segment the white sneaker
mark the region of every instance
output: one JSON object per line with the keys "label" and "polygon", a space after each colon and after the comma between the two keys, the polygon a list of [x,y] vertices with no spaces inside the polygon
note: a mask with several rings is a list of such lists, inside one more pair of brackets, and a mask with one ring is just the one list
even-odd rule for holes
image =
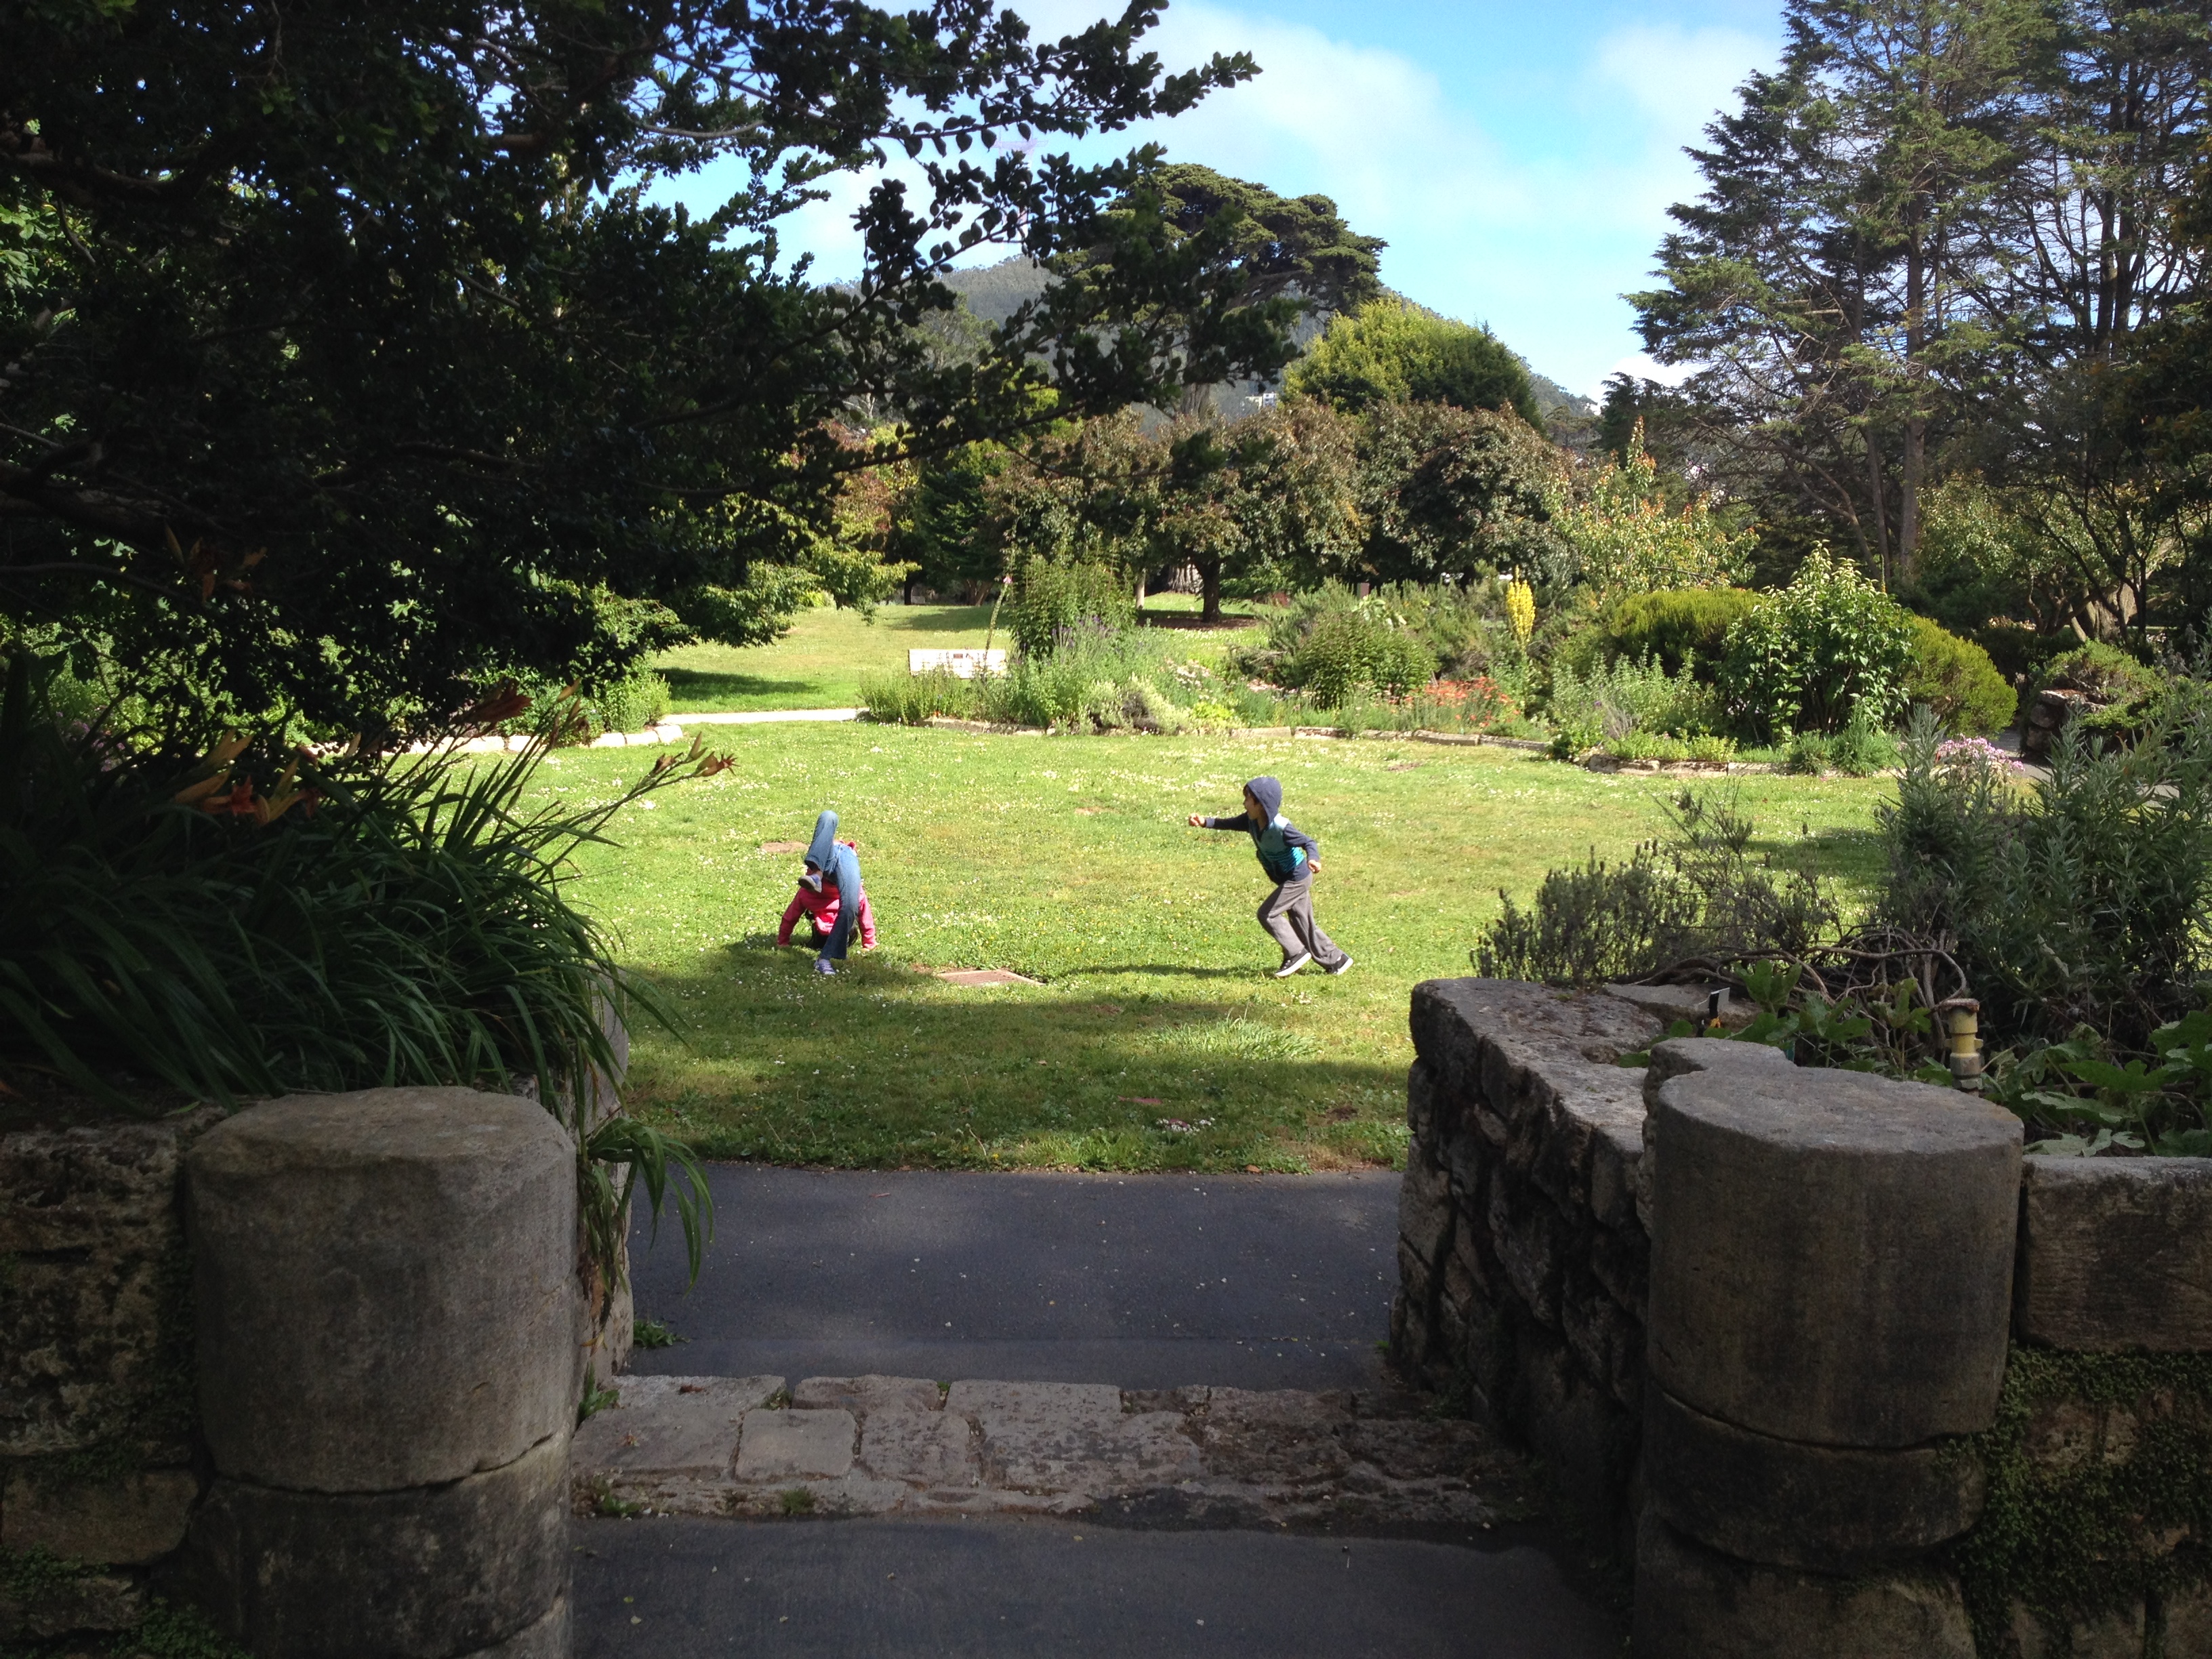
{"label": "white sneaker", "polygon": [[1302,952],[1285,963],[1273,973],[1273,977],[1285,978],[1292,975],[1313,960],[1310,953]]}
{"label": "white sneaker", "polygon": [[1339,975],[1347,970],[1353,963],[1353,959],[1347,953],[1338,964],[1326,970],[1331,976]]}

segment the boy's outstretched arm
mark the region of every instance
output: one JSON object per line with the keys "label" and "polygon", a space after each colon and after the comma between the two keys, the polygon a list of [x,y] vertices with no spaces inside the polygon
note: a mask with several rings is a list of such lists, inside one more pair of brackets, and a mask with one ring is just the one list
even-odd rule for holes
{"label": "boy's outstretched arm", "polygon": [[1212,817],[1194,813],[1188,816],[1189,826],[1210,830],[1246,829],[1249,821],[1241,813],[1232,817]]}

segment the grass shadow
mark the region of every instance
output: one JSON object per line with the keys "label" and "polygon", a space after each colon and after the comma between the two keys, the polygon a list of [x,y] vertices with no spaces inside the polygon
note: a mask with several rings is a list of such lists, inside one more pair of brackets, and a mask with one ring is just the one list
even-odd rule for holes
{"label": "grass shadow", "polygon": [[[636,1032],[625,1102],[643,1117],[670,1127],[705,1155],[833,1167],[1066,1168],[1103,1170],[1273,1170],[1391,1165],[1403,1158],[1403,1072],[1398,1066],[1339,1059],[1267,1003],[1127,990],[1071,994],[1037,986],[956,989],[900,962],[855,953],[835,976],[814,975],[809,952],[732,948],[715,953],[718,968],[688,975],[653,975],[686,1028],[681,1041],[653,1029]],[[1170,969],[1142,963],[1110,972],[1203,980],[1245,978],[1250,970]]]}
{"label": "grass shadow", "polygon": [[672,696],[679,699],[730,698],[793,695],[817,690],[817,682],[797,679],[773,679],[750,675],[724,673],[668,666],[659,670],[669,684]]}

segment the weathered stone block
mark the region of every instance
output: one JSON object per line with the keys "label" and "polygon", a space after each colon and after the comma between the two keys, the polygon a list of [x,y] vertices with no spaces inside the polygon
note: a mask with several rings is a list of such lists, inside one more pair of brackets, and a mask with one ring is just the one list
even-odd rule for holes
{"label": "weathered stone block", "polygon": [[1507,1389],[1507,1422],[1544,1461],[1555,1489],[1589,1530],[1601,1538],[1610,1530],[1636,1451],[1639,1419],[1613,1400],[1602,1383],[1585,1372],[1561,1338],[1540,1328],[1522,1326],[1515,1334],[1513,1373]]}
{"label": "weathered stone block", "polygon": [[469,1656],[463,1659],[568,1659],[573,1651],[572,1615],[568,1601],[564,1594],[544,1616],[507,1640]]}
{"label": "weathered stone block", "polygon": [[1788,1055],[1767,1044],[1717,1038],[1669,1038],[1654,1044],[1650,1051],[1650,1059],[1640,1082],[1647,1109],[1656,1105],[1661,1087],[1675,1077],[1702,1072],[1725,1072],[1765,1079],[1774,1073],[1796,1070]]}
{"label": "weathered stone block", "polygon": [[1416,1142],[1407,1148],[1407,1165],[1401,1189],[1399,1212],[1400,1234],[1425,1267],[1435,1268],[1450,1235],[1453,1220],[1450,1183],[1447,1171],[1434,1161],[1427,1149]]}
{"label": "weathered stone block", "polygon": [[1650,1117],[1653,1217],[1648,1331],[1650,1376],[1679,1400],[1724,1421],[1778,1438],[1836,1446],[1902,1447],[1984,1428],[1992,1420],[2007,1358],[2021,1123],[2000,1108],[1959,1092],[1834,1070],[1765,1071],[1755,1066],[1681,1074],[1662,1085]]}
{"label": "weathered stone block", "polygon": [[1643,1453],[1649,1498],[1674,1529],[1741,1560],[1847,1575],[1911,1558],[1968,1530],[1980,1514],[1986,1481],[1981,1464],[1956,1443],[1894,1450],[1867,1450],[1808,1445],[1750,1433],[1694,1411],[1656,1387],[1647,1389]]}
{"label": "weathered stone block", "polygon": [[864,1413],[880,1409],[935,1411],[943,1404],[944,1392],[934,1381],[871,1374],[848,1377],[814,1377],[804,1379],[792,1390],[791,1404],[800,1408],[836,1407]]}
{"label": "weathered stone block", "polygon": [[1563,1261],[1572,1243],[1571,1226],[1548,1198],[1508,1178],[1492,1182],[1487,1220],[1490,1241],[1510,1285],[1539,1322],[1556,1328],[1559,1323],[1558,1296]]}
{"label": "weathered stone block", "polygon": [[510,1640],[540,1620],[565,1591],[569,1553],[567,1539],[568,1436],[552,1436],[508,1465],[441,1486],[388,1492],[332,1494],[279,1490],[218,1478],[193,1518],[187,1547],[200,1599],[220,1626],[252,1650],[295,1659],[447,1659]]}
{"label": "weathered stone block", "polygon": [[65,1478],[54,1471],[27,1472],[20,1468],[9,1473],[0,1488],[0,1549],[15,1553],[41,1548],[65,1559],[106,1565],[145,1565],[167,1555],[180,1544],[200,1484],[190,1468],[143,1470],[106,1481]]}
{"label": "weathered stone block", "polygon": [[772,1398],[785,1385],[782,1377],[633,1376],[620,1379],[616,1403],[601,1407],[575,1430],[573,1453],[579,1468],[695,1479],[722,1479],[730,1474],[744,1415]]}
{"label": "weathered stone block", "polygon": [[[2142,1659],[2146,1645],[2146,1609],[2139,1601],[2089,1619],[2071,1620],[2055,1628],[2022,1605],[2012,1607],[2008,1631],[2019,1659]],[[2188,1644],[2176,1645],[2175,1634],[2169,1622],[2164,1644],[2164,1659],[2191,1659],[2205,1650]]]}
{"label": "weathered stone block", "polygon": [[1177,1413],[1123,1413],[1120,1390],[1107,1385],[955,1382],[944,1409],[974,1420],[981,1432],[985,1478],[992,1485],[1042,1493],[1092,1489],[1132,1491],[1194,1477],[1200,1468],[1197,1446],[1184,1431],[1183,1418]]}
{"label": "weathered stone block", "polygon": [[781,1480],[840,1480],[850,1471],[854,1459],[857,1425],[853,1413],[843,1410],[756,1409],[744,1413],[736,1460],[736,1477],[741,1481],[761,1483]]}
{"label": "weathered stone block", "polygon": [[1437,1085],[1432,1070],[1422,1060],[1417,1058],[1408,1069],[1407,1121],[1413,1142],[1437,1145]]}
{"label": "weathered stone block", "polygon": [[870,1410],[865,1419],[860,1450],[860,1462],[877,1477],[941,1489],[969,1489],[980,1484],[980,1450],[976,1431],[966,1418],[932,1407],[924,1408],[906,1405],[886,1405]]}
{"label": "weathered stone block", "polygon": [[1648,1509],[1638,1534],[1633,1639],[1636,1659],[1975,1659],[1972,1632],[1957,1583],[1939,1575],[1904,1571],[1847,1579],[1736,1561],[1679,1535]]}
{"label": "weathered stone block", "polygon": [[184,1147],[222,1115],[210,1109],[155,1124],[130,1121],[0,1134],[0,1255],[10,1264],[0,1285],[0,1456],[30,1457],[70,1452],[119,1439],[163,1459],[186,1454],[182,1421],[168,1402],[188,1394],[171,1374],[190,1335],[168,1328],[180,1316],[186,1281],[179,1187]]}
{"label": "weathered stone block", "polygon": [[1643,1145],[1643,1123],[1647,1114],[1638,1095],[1603,1121],[1594,1124],[1589,1146],[1588,1175],[1589,1209],[1601,1226],[1620,1230],[1640,1227],[1635,1207]]}
{"label": "weathered stone block", "polygon": [[1594,1277],[1620,1306],[1641,1325],[1649,1296],[1649,1241],[1639,1224],[1621,1228],[1600,1227],[1589,1239],[1588,1261]]}
{"label": "weathered stone block", "polygon": [[1562,1333],[1571,1351],[1589,1377],[1606,1390],[1616,1402],[1632,1413],[1641,1409],[1644,1333],[1641,1324],[1625,1312],[1588,1275],[1570,1273],[1564,1280],[1559,1305]]}
{"label": "weathered stone block", "polygon": [[1208,1478],[1273,1488],[1294,1488],[1340,1480],[1350,1467],[1351,1456],[1334,1432],[1350,1417],[1349,1397],[1293,1391],[1251,1391],[1219,1388],[1210,1391],[1207,1407],[1199,1423],[1200,1443]]}
{"label": "weathered stone block", "polygon": [[207,1133],[187,1158],[203,1428],[218,1471],[243,1481],[298,1492],[386,1492],[503,1467],[571,1423],[577,1382],[574,1149],[550,1114],[519,1097],[458,1089],[387,1089],[326,1097],[295,1097],[247,1109]]}
{"label": "weathered stone block", "polygon": [[2179,1158],[2094,1159],[2034,1156],[2023,1159],[2021,1224],[2015,1307],[2018,1334],[2027,1340],[2079,1352],[2191,1352],[2212,1350],[2212,1159]]}
{"label": "weathered stone block", "polygon": [[120,1574],[94,1573],[76,1576],[20,1599],[0,1588],[0,1641],[47,1640],[54,1638],[132,1630],[146,1612],[145,1593],[135,1579]]}
{"label": "weathered stone block", "polygon": [[2161,1598],[2164,1659],[2206,1659],[2212,1655],[2212,1584],[2201,1581],[2169,1589]]}

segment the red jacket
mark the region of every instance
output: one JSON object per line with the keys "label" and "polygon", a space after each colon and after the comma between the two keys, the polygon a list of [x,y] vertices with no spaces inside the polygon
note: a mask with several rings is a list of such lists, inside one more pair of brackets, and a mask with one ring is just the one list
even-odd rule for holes
{"label": "red jacket", "polygon": [[[841,890],[833,884],[825,884],[820,893],[801,884],[783,915],[777,940],[779,948],[787,945],[798,921],[802,915],[811,916],[817,938],[825,939],[835,927],[841,909]],[[865,888],[860,896],[857,921],[860,938],[863,948],[874,948],[877,941],[874,915]]]}

